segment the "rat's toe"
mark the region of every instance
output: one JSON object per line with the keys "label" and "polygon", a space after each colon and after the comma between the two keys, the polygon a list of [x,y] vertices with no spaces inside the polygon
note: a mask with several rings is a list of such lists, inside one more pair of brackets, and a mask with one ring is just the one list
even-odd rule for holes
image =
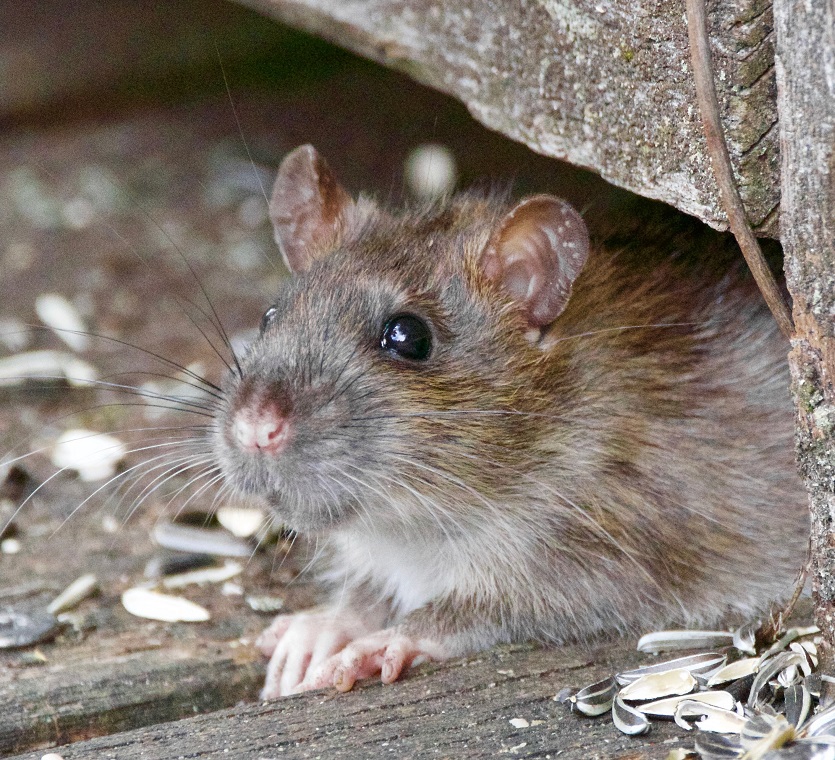
{"label": "rat's toe", "polygon": [[290,626],[293,619],[293,615],[278,615],[272,622],[258,637],[255,642],[255,646],[267,657],[271,657],[275,651],[278,644]]}

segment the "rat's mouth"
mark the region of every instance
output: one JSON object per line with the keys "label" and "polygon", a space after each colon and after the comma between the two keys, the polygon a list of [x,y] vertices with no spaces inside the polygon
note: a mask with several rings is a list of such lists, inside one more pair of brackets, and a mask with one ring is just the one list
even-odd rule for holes
{"label": "rat's mouth", "polygon": [[347,522],[357,511],[352,499],[346,495],[341,498],[335,498],[332,488],[327,491],[311,483],[282,484],[270,488],[267,492],[261,492],[261,497],[277,520],[287,528],[303,535],[322,534]]}

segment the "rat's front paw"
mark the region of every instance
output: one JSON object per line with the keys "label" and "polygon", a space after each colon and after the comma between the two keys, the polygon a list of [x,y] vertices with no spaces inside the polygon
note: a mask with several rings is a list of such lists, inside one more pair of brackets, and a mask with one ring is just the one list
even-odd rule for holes
{"label": "rat's front paw", "polygon": [[304,685],[317,668],[344,649],[347,644],[368,634],[373,630],[366,622],[344,610],[312,610],[305,612],[278,616],[259,638],[256,644],[266,656],[270,657],[265,684],[261,694],[261,699],[270,699],[317,687]]}
{"label": "rat's front paw", "polygon": [[449,655],[445,647],[435,640],[411,637],[402,633],[396,628],[387,628],[358,638],[343,648],[340,652],[329,657],[316,667],[308,668],[308,674],[295,691],[334,687],[341,691],[349,691],[358,680],[380,674],[383,683],[391,683],[416,662],[446,659]]}

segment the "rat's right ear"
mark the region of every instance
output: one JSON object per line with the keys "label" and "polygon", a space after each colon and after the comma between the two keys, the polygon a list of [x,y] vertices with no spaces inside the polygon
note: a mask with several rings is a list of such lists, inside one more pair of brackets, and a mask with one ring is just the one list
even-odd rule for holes
{"label": "rat's right ear", "polygon": [[574,282],[586,262],[590,246],[588,230],[580,214],[567,202],[553,196],[537,195],[522,201],[502,219],[481,255],[480,265],[485,275],[522,307],[531,328],[537,332],[543,330],[560,315],[567,305]]}
{"label": "rat's right ear", "polygon": [[310,144],[295,149],[284,158],[279,168],[269,207],[275,238],[287,266],[294,274],[308,270],[314,260],[339,246],[355,210],[355,203],[339,183],[327,163]]}

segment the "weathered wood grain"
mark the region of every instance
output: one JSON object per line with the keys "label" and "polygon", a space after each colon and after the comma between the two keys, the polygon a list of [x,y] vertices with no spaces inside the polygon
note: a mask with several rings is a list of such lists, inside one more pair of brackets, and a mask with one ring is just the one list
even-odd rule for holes
{"label": "weathered wood grain", "polygon": [[[596,171],[615,184],[651,198],[661,199],[721,229],[726,225],[705,148],[692,80],[682,5],[653,0],[355,0],[241,0],[248,5],[408,74],[461,100],[482,123],[541,152]],[[749,216],[761,233],[776,235],[776,209],[779,199],[779,161],[777,144],[771,7],[765,0],[738,0],[711,4],[710,21],[717,82],[730,149]]]}
{"label": "weathered wood grain", "polygon": [[[100,656],[50,667],[31,668],[25,676],[0,685],[0,756],[38,746],[51,746],[176,719],[229,706],[256,694],[263,677],[263,665],[253,651],[206,642],[201,646],[185,646]],[[107,648],[116,648],[111,640]]]}
{"label": "weathered wood grain", "polygon": [[798,458],[809,491],[812,516],[812,585],[817,607],[817,621],[826,637],[825,661],[830,673],[835,665],[835,558],[833,520],[835,509],[835,4],[831,0],[813,3],[796,0],[778,0],[774,5],[778,37],[778,70],[783,199],[780,221],[786,256],[787,281],[794,301],[794,319],[796,328],[790,360],[797,411]]}
{"label": "weathered wood grain", "polygon": [[[350,694],[314,693],[263,704],[249,704],[211,714],[68,745],[58,750],[65,760],[89,759],[158,760],[183,757],[211,759],[330,758],[482,758],[497,755],[519,758],[559,757],[563,760],[595,760],[599,758],[662,759],[674,747],[692,744],[692,739],[674,724],[656,724],[648,736],[630,738],[618,733],[608,718],[592,719],[578,717],[553,700],[554,693],[567,684],[581,685],[609,673],[613,657],[620,664],[637,660],[623,643],[592,653],[575,647],[556,650],[539,650],[526,647],[504,648],[446,667],[426,666],[392,687],[373,682],[362,684]],[[532,725],[516,729],[509,720],[522,717]],[[40,751],[18,756],[18,760],[40,759]]]}

